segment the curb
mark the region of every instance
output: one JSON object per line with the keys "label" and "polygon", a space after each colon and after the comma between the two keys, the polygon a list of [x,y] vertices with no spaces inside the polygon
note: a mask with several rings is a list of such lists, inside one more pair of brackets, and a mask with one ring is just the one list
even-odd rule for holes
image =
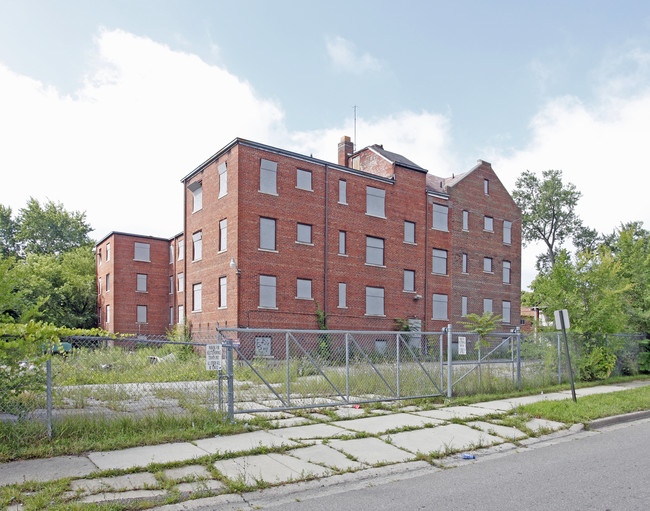
{"label": "curb", "polygon": [[625,414],[597,419],[586,424],[586,429],[591,430],[597,429],[613,425],[628,422],[648,418],[650,418],[650,410],[644,410],[642,411],[633,412]]}

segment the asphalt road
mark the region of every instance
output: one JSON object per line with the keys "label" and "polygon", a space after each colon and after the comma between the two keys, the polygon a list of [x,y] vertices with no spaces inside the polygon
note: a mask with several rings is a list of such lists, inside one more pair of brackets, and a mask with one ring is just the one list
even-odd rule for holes
{"label": "asphalt road", "polygon": [[[318,511],[411,510],[427,509],[436,510],[577,510],[644,510],[650,510],[650,420],[643,420],[604,429],[596,434],[579,434],[559,443],[542,444],[481,462],[431,473],[424,476],[327,496],[302,499],[298,502],[282,503],[282,510]],[[264,509],[276,507],[266,505]]]}

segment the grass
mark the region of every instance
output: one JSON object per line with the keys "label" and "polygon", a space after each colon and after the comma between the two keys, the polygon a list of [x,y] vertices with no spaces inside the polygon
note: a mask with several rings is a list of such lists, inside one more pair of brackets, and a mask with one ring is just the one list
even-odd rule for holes
{"label": "grass", "polygon": [[650,385],[639,388],[604,394],[579,397],[575,403],[570,399],[559,401],[544,401],[519,407],[516,413],[522,413],[568,424],[587,423],[596,419],[638,411],[650,409]]}

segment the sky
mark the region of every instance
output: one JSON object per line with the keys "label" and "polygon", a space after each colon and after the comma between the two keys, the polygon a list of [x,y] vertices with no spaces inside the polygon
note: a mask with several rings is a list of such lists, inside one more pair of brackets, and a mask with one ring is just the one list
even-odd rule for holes
{"label": "sky", "polygon": [[[650,171],[646,153],[650,138],[650,2],[585,0],[509,1],[287,1],[57,0],[0,0],[0,203],[18,213],[30,197],[62,203],[67,210],[85,212],[97,241],[113,230],[167,237],[182,231],[182,177],[237,136],[335,162],[340,136],[354,136],[354,105],[357,109],[356,147],[380,143],[443,178],[471,169],[479,159],[488,160],[510,192],[521,172],[556,169],[583,194],[577,212],[587,226],[607,234],[626,221],[643,221],[650,228]],[[522,249],[522,287],[527,287],[535,275],[535,258],[544,248],[535,244]]]}

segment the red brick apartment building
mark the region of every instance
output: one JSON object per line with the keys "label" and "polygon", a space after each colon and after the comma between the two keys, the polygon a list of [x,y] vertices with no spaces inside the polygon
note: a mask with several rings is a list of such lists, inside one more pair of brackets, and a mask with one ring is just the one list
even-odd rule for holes
{"label": "red brick apartment building", "polygon": [[488,162],[481,161],[468,172],[447,178],[438,177],[400,155],[374,145],[355,152],[349,137],[343,137],[338,146],[338,164],[237,138],[182,179],[184,194],[183,232],[169,239],[113,232],[100,241],[96,246],[100,327],[116,333],[163,334],[173,326],[188,320],[193,330],[209,331],[221,327],[317,329],[316,309],[326,312],[329,329],[393,330],[399,317],[426,331],[438,331],[449,323],[457,324],[465,314],[490,310],[503,316],[503,330],[520,325],[521,213]]}

